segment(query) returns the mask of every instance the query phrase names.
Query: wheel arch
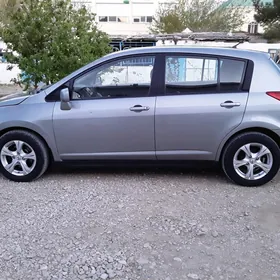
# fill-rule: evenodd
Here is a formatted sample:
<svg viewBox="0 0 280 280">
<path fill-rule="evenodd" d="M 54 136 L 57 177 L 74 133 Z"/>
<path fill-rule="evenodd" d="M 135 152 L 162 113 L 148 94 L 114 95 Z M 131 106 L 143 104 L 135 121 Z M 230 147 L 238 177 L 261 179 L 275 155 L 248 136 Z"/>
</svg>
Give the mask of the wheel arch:
<svg viewBox="0 0 280 280">
<path fill-rule="evenodd" d="M 17 130 L 20 131 L 25 131 L 31 133 L 35 135 L 46 145 L 48 152 L 48 153 L 50 157 L 50 161 L 54 161 L 54 156 L 51 148 L 46 140 L 41 134 L 34 130 L 29 128 L 17 126 L 12 126 L 14 127 L 9 127 L 5 128 L 0 131 L 0 137 L 1 137 L 8 132 Z"/>
<path fill-rule="evenodd" d="M 252 127 L 250 128 L 246 128 L 236 132 L 232 135 L 223 143 L 222 147 L 217 154 L 216 159 L 216 160 L 220 162 L 226 147 L 232 139 L 241 134 L 248 132 L 257 132 L 262 133 L 268 136 L 274 140 L 277 144 L 280 149 L 280 137 L 277 133 L 272 130 L 266 128 L 260 127 Z"/>
</svg>

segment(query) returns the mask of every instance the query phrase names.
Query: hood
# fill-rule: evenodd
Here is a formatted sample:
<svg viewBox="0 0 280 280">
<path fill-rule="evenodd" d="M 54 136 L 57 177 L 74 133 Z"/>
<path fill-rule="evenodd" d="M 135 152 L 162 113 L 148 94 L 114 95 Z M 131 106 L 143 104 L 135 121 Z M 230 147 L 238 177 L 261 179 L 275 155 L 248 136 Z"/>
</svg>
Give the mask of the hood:
<svg viewBox="0 0 280 280">
<path fill-rule="evenodd" d="M 22 92 L 20 93 L 11 94 L 1 97 L 0 100 L 0 107 L 6 106 L 10 106 L 17 105 L 21 103 L 25 100 L 30 96 L 30 93 L 26 93 Z"/>
</svg>

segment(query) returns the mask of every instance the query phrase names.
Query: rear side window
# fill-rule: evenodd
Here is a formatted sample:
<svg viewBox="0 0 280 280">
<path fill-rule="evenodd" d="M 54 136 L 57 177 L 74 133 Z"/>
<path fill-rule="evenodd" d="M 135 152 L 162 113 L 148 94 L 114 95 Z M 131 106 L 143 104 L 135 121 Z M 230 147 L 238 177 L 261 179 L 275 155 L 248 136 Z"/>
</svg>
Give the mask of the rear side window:
<svg viewBox="0 0 280 280">
<path fill-rule="evenodd" d="M 204 57 L 172 56 L 168 56 L 166 59 L 165 80 L 166 88 L 166 94 L 170 95 L 175 94 L 202 93 L 229 92 L 233 92 L 241 90 L 246 63 L 244 61 L 229 59 L 208 58 Z"/>
<path fill-rule="evenodd" d="M 240 88 L 241 90 L 241 85 L 243 81 L 243 77 L 245 68 L 245 61 L 226 59 L 221 59 L 220 62 L 220 91 L 222 92 L 235 91 L 239 91 Z"/>
</svg>

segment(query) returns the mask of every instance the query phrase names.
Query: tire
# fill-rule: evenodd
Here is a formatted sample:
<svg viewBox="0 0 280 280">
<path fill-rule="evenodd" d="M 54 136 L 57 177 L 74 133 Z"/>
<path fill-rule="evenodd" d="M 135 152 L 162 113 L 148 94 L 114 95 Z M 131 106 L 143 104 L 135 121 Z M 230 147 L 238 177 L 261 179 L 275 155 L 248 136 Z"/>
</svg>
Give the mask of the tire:
<svg viewBox="0 0 280 280">
<path fill-rule="evenodd" d="M 226 146 L 222 155 L 221 161 L 222 167 L 227 177 L 235 183 L 242 186 L 255 187 L 263 185 L 271 181 L 277 175 L 280 165 L 280 149 L 276 142 L 268 136 L 264 134 L 256 132 L 248 132 L 239 135 L 232 139 Z M 261 149 L 263 149 L 263 156 L 259 157 Z M 253 173 L 248 171 L 253 169 Z M 260 165 L 266 168 L 260 168 Z M 249 152 L 247 149 L 249 146 Z M 251 154 L 252 156 L 247 156 Z"/>
<path fill-rule="evenodd" d="M 47 169 L 49 165 L 50 159 L 47 146 L 39 137 L 32 133 L 24 130 L 14 130 L 4 134 L 0 139 L 0 170 L 3 175 L 8 179 L 17 182 L 29 182 L 34 180 L 40 177 L 44 174 Z"/>
</svg>

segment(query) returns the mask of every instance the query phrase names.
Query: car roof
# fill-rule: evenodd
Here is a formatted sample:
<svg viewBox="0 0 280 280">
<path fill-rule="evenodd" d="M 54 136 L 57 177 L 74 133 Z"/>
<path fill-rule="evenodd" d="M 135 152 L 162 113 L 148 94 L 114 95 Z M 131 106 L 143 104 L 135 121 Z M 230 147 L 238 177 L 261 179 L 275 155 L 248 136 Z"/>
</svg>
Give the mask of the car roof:
<svg viewBox="0 0 280 280">
<path fill-rule="evenodd" d="M 269 56 L 267 53 L 259 51 L 247 50 L 233 48 L 221 47 L 204 47 L 176 46 L 155 46 L 151 47 L 133 48 L 117 52 L 112 53 L 103 57 L 105 59 L 122 57 L 123 56 L 140 54 L 167 53 L 178 53 L 201 54 L 205 54 L 214 55 L 227 56 L 255 60 L 261 57 L 265 56 Z"/>
</svg>

